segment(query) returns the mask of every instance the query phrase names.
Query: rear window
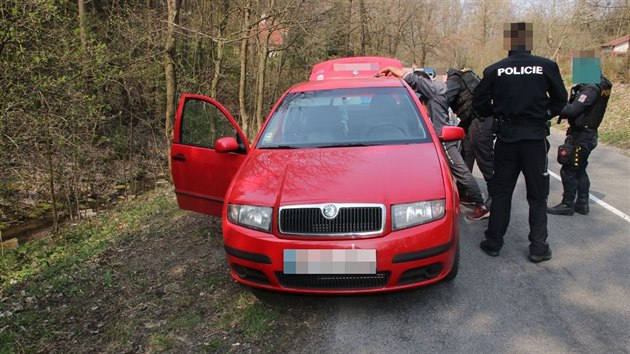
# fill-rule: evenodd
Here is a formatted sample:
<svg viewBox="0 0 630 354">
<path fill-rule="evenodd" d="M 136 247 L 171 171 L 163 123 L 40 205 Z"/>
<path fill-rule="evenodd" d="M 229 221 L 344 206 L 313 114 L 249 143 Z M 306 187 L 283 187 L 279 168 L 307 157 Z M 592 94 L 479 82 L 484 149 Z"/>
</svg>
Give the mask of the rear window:
<svg viewBox="0 0 630 354">
<path fill-rule="evenodd" d="M 430 138 L 423 120 L 408 91 L 401 87 L 393 88 L 378 88 L 342 89 L 302 92 L 288 94 L 271 118 L 262 135 L 258 148 L 296 148 L 407 144 L 428 142 Z"/>
</svg>

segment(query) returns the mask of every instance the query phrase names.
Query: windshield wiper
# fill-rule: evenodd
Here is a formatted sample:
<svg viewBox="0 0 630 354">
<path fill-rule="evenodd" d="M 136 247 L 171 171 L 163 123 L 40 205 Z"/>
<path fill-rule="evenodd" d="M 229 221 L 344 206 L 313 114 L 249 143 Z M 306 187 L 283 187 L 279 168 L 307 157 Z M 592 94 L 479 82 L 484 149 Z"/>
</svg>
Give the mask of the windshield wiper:
<svg viewBox="0 0 630 354">
<path fill-rule="evenodd" d="M 261 149 L 297 149 L 301 148 L 299 146 L 289 145 L 279 145 L 275 146 L 271 146 L 261 147 Z"/>
<path fill-rule="evenodd" d="M 354 143 L 341 143 L 331 144 L 327 145 L 317 146 L 317 148 L 327 148 L 346 147 L 365 146 L 372 146 L 379 145 L 381 144 L 372 143 L 356 142 Z"/>
</svg>

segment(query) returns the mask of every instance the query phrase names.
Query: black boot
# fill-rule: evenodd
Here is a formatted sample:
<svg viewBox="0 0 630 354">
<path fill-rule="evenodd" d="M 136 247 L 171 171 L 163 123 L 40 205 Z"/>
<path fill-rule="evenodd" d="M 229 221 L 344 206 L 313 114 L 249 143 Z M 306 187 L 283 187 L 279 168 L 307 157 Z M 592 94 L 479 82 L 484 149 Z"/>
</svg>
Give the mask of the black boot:
<svg viewBox="0 0 630 354">
<path fill-rule="evenodd" d="M 588 195 L 586 196 L 582 196 L 578 195 L 578 197 L 574 207 L 574 211 L 578 213 L 583 215 L 587 215 L 589 212 Z"/>
<path fill-rule="evenodd" d="M 574 207 L 572 204 L 564 203 L 566 202 L 561 202 L 561 203 L 551 208 L 547 207 L 547 212 L 548 214 L 557 215 L 563 215 L 570 216 L 574 214 Z"/>
</svg>

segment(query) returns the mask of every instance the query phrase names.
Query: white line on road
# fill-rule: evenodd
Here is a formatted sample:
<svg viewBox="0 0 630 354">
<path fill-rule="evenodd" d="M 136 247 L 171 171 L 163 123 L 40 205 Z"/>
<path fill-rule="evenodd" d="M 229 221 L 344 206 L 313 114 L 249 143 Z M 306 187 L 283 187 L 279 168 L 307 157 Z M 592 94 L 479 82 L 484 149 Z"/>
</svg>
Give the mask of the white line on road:
<svg viewBox="0 0 630 354">
<path fill-rule="evenodd" d="M 625 221 L 630 222 L 630 216 L 624 213 L 605 202 L 597 198 L 591 194 L 589 194 L 590 199 L 591 199 L 595 202 L 614 214 L 620 217 L 625 220 Z M 561 181 L 561 180 L 560 176 L 551 171 L 548 170 L 551 176 L 552 176 L 559 181 Z"/>
</svg>

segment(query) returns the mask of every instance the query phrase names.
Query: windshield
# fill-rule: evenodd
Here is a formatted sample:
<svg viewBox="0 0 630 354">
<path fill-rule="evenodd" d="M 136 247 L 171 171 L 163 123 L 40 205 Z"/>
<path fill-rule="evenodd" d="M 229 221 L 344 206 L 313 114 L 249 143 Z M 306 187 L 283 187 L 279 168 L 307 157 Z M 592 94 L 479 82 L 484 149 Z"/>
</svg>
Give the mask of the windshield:
<svg viewBox="0 0 630 354">
<path fill-rule="evenodd" d="M 262 135 L 258 148 L 303 148 L 384 145 L 419 143 L 430 141 L 429 134 L 417 108 L 412 101 L 408 91 L 402 87 L 370 88 L 339 89 L 291 93 L 287 95 L 271 118 Z"/>
</svg>

